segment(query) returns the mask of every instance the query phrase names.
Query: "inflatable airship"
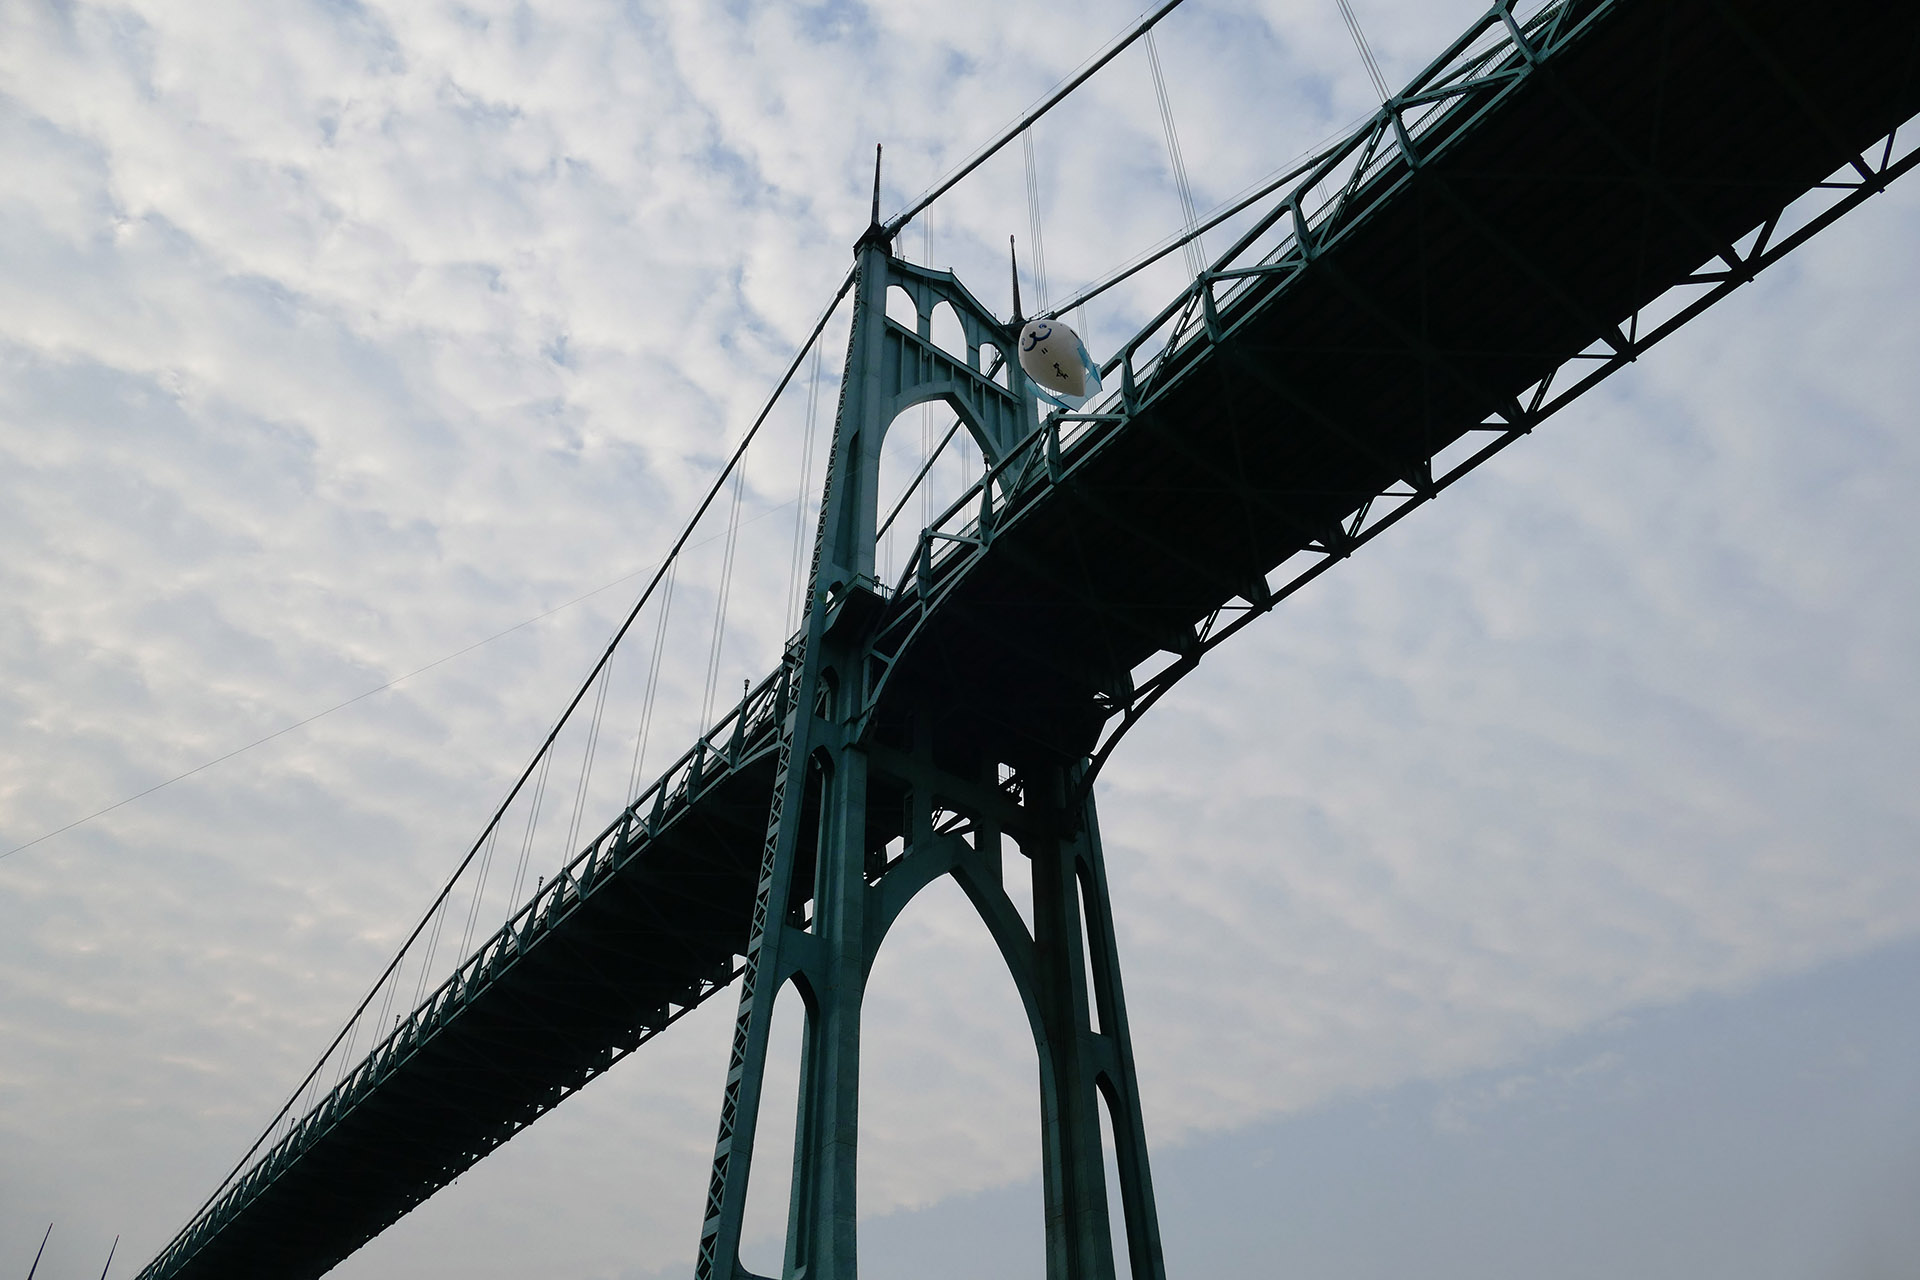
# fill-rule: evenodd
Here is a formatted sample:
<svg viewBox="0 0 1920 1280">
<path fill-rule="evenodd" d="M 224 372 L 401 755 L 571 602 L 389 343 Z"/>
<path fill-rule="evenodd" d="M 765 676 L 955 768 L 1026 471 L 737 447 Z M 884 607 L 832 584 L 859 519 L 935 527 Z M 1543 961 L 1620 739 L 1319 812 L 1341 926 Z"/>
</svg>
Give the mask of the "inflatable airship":
<svg viewBox="0 0 1920 1280">
<path fill-rule="evenodd" d="M 1078 409 L 1102 390 L 1097 368 L 1080 338 L 1072 329 L 1057 318 L 1040 318 L 1026 324 L 1019 337 L 1019 363 L 1024 373 L 1053 400 L 1069 409 Z"/>
</svg>

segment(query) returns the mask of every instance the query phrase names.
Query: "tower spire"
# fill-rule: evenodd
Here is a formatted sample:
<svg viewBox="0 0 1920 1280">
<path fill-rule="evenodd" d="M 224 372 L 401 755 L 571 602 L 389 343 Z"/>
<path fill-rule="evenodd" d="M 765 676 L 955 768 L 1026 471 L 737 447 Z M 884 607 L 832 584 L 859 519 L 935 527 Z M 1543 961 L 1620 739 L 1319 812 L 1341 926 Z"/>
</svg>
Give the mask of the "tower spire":
<svg viewBox="0 0 1920 1280">
<path fill-rule="evenodd" d="M 1010 271 L 1012 283 L 1012 323 L 1016 328 L 1022 324 L 1023 318 L 1021 305 L 1015 237 L 1009 234 Z"/>
<path fill-rule="evenodd" d="M 871 245 L 876 245 L 891 254 L 891 237 L 880 219 L 880 204 L 883 145 L 876 142 L 875 165 L 869 226 L 856 244 L 856 251 Z"/>
</svg>

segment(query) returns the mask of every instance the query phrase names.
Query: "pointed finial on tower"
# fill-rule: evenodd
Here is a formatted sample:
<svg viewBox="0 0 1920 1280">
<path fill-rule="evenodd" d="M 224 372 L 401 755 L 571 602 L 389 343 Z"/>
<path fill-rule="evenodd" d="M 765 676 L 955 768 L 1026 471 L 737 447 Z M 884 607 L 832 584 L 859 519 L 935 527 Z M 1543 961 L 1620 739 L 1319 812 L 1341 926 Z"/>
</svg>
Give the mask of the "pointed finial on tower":
<svg viewBox="0 0 1920 1280">
<path fill-rule="evenodd" d="M 1017 259 L 1017 252 L 1015 248 L 1015 236 L 1009 235 L 1009 246 L 1013 305 L 1012 324 L 1017 328 L 1023 321 L 1020 296 Z"/>
<path fill-rule="evenodd" d="M 877 143 L 876 150 L 870 224 L 856 244 L 856 252 L 870 245 L 876 245 L 886 252 L 891 254 L 891 237 L 880 219 L 881 167 L 883 147 Z"/>
</svg>

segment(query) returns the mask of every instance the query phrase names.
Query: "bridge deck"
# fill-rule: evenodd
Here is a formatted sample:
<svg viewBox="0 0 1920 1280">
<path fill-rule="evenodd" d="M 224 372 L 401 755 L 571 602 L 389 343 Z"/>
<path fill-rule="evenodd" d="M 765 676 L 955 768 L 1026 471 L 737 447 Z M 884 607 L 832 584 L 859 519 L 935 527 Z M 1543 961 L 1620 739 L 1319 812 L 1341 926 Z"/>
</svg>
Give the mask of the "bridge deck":
<svg viewBox="0 0 1920 1280">
<path fill-rule="evenodd" d="M 1529 394 L 1557 371 L 1563 383 L 1582 373 L 1577 355 L 1613 340 L 1627 361 L 1650 339 L 1626 322 L 1752 232 L 1920 109 L 1915 8 L 1872 3 L 1820 6 L 1741 2 L 1742 34 L 1709 2 L 1603 5 L 1587 32 L 1479 115 L 1419 138 L 1420 167 L 1391 161 L 1317 233 L 1311 258 L 1223 308 L 1218 341 L 1200 335 L 1141 386 L 1125 425 L 1098 425 L 1063 460 L 1064 476 L 1006 500 L 986 548 L 952 551 L 934 564 L 933 603 L 918 620 L 905 593 L 894 610 L 913 630 L 892 680 L 952 691 L 953 716 L 976 718 L 983 750 L 1088 751 L 1113 708 L 1139 698 L 1129 673 L 1198 650 L 1229 600 L 1260 608 L 1302 568 L 1350 550 L 1356 512 L 1400 507 L 1447 476 L 1434 459 L 1465 438 L 1522 435 L 1558 402 Z"/>
<path fill-rule="evenodd" d="M 1772 259 L 1750 233 L 1920 110 L 1920 7 L 1853 0 L 1818 6 L 1784 0 L 1581 0 L 1564 19 L 1586 24 L 1530 73 L 1519 61 L 1417 134 L 1418 165 L 1397 153 L 1374 168 L 1332 215 L 1223 300 L 1215 324 L 1143 373 L 1118 420 L 1093 424 L 1064 446 L 1058 464 L 1004 493 L 988 537 L 943 554 L 891 601 L 879 627 L 898 636 L 897 657 L 876 695 L 872 733 L 882 741 L 903 731 L 889 713 L 898 692 L 945 690 L 949 749 L 973 760 L 1084 755 L 1140 710 L 1208 646 L 1381 527 L 1554 409 L 1584 367 L 1604 372 L 1635 355 L 1651 335 L 1622 325 L 1720 253 L 1732 260 L 1717 288 Z M 143 1273 L 150 1276 L 317 1276 L 728 979 L 744 945 L 772 774 L 768 748 L 783 704 L 777 676 L 743 705 L 738 732 L 712 737 L 650 808 L 615 825 L 279 1146 Z M 1482 431 L 1488 447 L 1447 471 L 1434 459 Z"/>
</svg>

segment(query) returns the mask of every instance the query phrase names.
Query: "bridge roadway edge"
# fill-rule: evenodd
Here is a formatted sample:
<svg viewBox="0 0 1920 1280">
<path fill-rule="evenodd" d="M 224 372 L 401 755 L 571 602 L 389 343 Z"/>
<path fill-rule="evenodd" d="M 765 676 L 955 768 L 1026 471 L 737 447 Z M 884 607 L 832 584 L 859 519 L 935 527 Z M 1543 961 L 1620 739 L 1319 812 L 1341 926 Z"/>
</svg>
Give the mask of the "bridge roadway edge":
<svg viewBox="0 0 1920 1280">
<path fill-rule="evenodd" d="M 1137 679 L 1139 669 L 1171 655 L 1174 680 L 1208 642 L 1207 625 L 1232 600 L 1261 612 L 1281 593 L 1268 576 L 1305 556 L 1314 575 L 1358 542 L 1355 515 L 1401 490 L 1429 498 L 1436 455 L 1491 426 L 1498 442 L 1533 429 L 1539 405 L 1507 407 L 1601 342 L 1618 368 L 1640 349 L 1628 320 L 1725 248 L 1733 252 L 1771 217 L 1920 111 L 1920 15 L 1889 4 L 1621 0 L 1580 5 L 1603 15 L 1579 41 L 1444 143 L 1428 134 L 1419 166 L 1393 161 L 1316 238 L 1318 253 L 1300 271 L 1243 290 L 1219 319 L 1222 337 L 1185 348 L 1142 385 L 1127 423 L 1090 432 L 977 540 L 932 561 L 924 588 L 896 593 L 875 626 L 901 637 L 871 704 L 868 732 L 878 746 L 898 746 L 908 733 L 891 706 L 947 691 L 943 739 L 998 760 L 1080 758 L 1102 747 L 1101 732 L 1169 685 Z M 744 942 L 772 772 L 764 725 L 677 797 L 679 806 L 650 837 L 631 824 L 608 829 L 604 879 L 554 891 L 469 1000 L 314 1126 L 307 1141 L 193 1225 L 141 1276 L 318 1276 L 722 984 Z"/>
</svg>

